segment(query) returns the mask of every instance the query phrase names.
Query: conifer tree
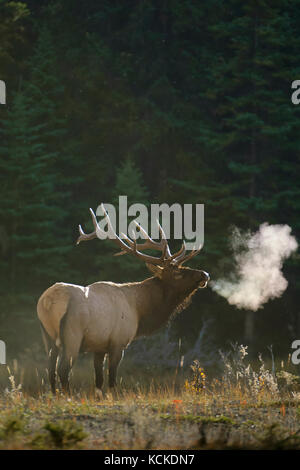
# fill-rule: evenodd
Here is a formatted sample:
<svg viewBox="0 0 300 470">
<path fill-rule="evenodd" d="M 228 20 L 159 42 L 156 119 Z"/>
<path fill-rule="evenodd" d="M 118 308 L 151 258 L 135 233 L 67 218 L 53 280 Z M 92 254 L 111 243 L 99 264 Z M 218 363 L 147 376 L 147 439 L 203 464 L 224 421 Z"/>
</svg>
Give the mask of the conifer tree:
<svg viewBox="0 0 300 470">
<path fill-rule="evenodd" d="M 116 281 L 125 281 L 143 279 L 148 272 L 143 263 L 139 262 L 135 257 L 129 255 L 117 256 L 112 256 L 118 252 L 114 243 L 109 240 L 104 240 L 98 243 L 97 250 L 97 264 L 101 269 L 101 279 L 105 275 L 109 279 Z M 127 157 L 116 171 L 116 179 L 111 202 L 115 206 L 117 219 L 116 229 L 118 234 L 119 222 L 119 196 L 127 196 L 127 207 L 137 203 L 149 206 L 149 193 L 143 182 L 143 176 L 140 170 L 131 157 Z M 127 218 L 127 227 L 135 217 L 126 217 L 126 214 L 121 214 L 124 218 L 124 223 Z"/>
<path fill-rule="evenodd" d="M 20 302 L 30 300 L 31 305 L 36 299 L 32 294 L 39 295 L 48 283 L 56 281 L 65 268 L 64 256 L 69 250 L 69 241 L 62 229 L 65 211 L 63 202 L 67 195 L 58 166 L 59 159 L 63 157 L 58 141 L 63 131 L 62 122 L 55 114 L 56 100 L 59 96 L 57 77 L 51 75 L 51 66 L 55 60 L 50 44 L 45 41 L 45 35 L 41 34 L 32 61 L 32 75 L 30 81 L 21 83 L 20 88 L 13 96 L 1 120 L 0 175 L 0 184 L 1 202 L 0 211 L 3 230 L 7 236 L 8 242 L 5 250 L 4 265 L 7 275 L 2 285 L 3 293 L 2 300 L 20 308 Z"/>
</svg>

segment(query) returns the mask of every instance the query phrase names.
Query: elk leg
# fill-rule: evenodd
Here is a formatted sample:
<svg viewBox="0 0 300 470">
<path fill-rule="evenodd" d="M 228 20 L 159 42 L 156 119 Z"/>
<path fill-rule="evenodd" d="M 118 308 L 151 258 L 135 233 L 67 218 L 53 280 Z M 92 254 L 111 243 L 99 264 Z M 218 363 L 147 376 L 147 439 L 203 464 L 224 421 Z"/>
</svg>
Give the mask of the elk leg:
<svg viewBox="0 0 300 470">
<path fill-rule="evenodd" d="M 95 353 L 94 356 L 94 360 L 95 378 L 96 388 L 100 389 L 101 391 L 103 384 L 103 369 L 105 353 Z"/>
<path fill-rule="evenodd" d="M 124 351 L 122 350 L 114 350 L 109 353 L 109 386 L 110 388 L 114 388 L 116 386 L 117 370 L 120 363 L 122 359 Z"/>
<path fill-rule="evenodd" d="M 56 392 L 56 367 L 58 354 L 58 350 L 56 346 L 53 346 L 50 350 L 48 356 L 48 373 L 51 390 L 54 395 Z"/>
<path fill-rule="evenodd" d="M 58 369 L 58 373 L 61 383 L 63 391 L 68 394 L 70 393 L 69 381 L 69 377 L 72 365 L 72 358 L 68 358 L 64 351 L 63 353 L 59 358 Z"/>
<path fill-rule="evenodd" d="M 59 355 L 58 372 L 60 379 L 63 391 L 70 394 L 69 379 L 70 372 L 77 358 L 80 348 L 82 340 L 82 335 L 78 326 L 76 329 L 76 325 L 72 325 L 70 318 L 67 313 L 61 322 L 60 329 L 60 336 L 62 347 L 62 354 Z"/>
<path fill-rule="evenodd" d="M 45 329 L 41 323 L 41 326 L 42 336 L 45 346 L 48 357 L 48 375 L 51 389 L 52 393 L 56 394 L 56 366 L 58 353 L 58 349 L 55 344 L 52 338 L 50 337 Z"/>
</svg>

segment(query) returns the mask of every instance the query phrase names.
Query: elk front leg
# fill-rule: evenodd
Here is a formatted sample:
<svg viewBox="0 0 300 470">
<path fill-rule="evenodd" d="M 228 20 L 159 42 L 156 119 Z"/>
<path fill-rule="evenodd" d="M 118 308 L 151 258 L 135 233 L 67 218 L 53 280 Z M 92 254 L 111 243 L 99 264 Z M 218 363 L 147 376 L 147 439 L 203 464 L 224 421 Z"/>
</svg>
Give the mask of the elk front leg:
<svg viewBox="0 0 300 470">
<path fill-rule="evenodd" d="M 117 374 L 118 367 L 123 357 L 124 350 L 112 350 L 109 354 L 109 386 L 110 388 L 114 388 L 116 386 L 116 382 Z"/>
<path fill-rule="evenodd" d="M 103 369 L 104 363 L 105 353 L 95 353 L 94 356 L 94 362 L 95 376 L 95 380 L 96 388 L 100 390 L 102 389 L 103 383 Z"/>
</svg>

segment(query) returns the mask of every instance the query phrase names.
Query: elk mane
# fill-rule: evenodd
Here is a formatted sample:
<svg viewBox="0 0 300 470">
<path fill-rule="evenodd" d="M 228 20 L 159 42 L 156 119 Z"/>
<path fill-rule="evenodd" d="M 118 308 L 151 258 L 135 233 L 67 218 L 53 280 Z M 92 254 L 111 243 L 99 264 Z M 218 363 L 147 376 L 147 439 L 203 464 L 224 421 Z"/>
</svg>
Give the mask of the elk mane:
<svg viewBox="0 0 300 470">
<path fill-rule="evenodd" d="M 184 310 L 191 304 L 192 298 L 198 289 L 198 287 L 196 287 L 193 291 L 188 294 L 175 308 L 172 313 L 170 319 Z"/>
</svg>

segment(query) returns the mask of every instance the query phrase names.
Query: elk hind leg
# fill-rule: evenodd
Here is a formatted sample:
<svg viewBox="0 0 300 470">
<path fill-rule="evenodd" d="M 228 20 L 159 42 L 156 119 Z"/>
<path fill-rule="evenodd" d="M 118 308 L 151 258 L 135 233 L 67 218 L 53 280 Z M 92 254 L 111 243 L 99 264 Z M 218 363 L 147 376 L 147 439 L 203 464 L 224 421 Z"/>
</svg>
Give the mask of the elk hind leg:
<svg viewBox="0 0 300 470">
<path fill-rule="evenodd" d="M 100 390 L 102 389 L 103 383 L 103 369 L 104 363 L 105 353 L 95 353 L 94 356 L 94 362 L 95 376 L 95 380 L 96 388 Z"/>
<path fill-rule="evenodd" d="M 41 323 L 41 327 L 42 335 L 46 350 L 48 358 L 48 375 L 51 389 L 52 393 L 56 394 L 56 369 L 58 353 L 58 349 L 51 337 L 48 334 L 42 324 Z"/>
<path fill-rule="evenodd" d="M 62 354 L 59 358 L 58 367 L 58 373 L 60 380 L 63 392 L 69 394 L 70 392 L 69 379 L 71 369 L 73 364 L 73 360 L 72 356 L 70 357 L 64 350 Z"/>
<path fill-rule="evenodd" d="M 59 355 L 58 370 L 58 374 L 61 382 L 62 388 L 65 393 L 70 393 L 69 378 L 71 370 L 77 358 L 80 348 L 82 340 L 82 336 L 79 327 L 76 332 L 76 326 L 71 324 L 71 320 L 67 316 L 63 320 L 61 324 L 60 332 L 60 336 L 62 347 L 62 351 Z"/>
<path fill-rule="evenodd" d="M 49 357 L 48 362 L 49 365 L 48 370 L 49 380 L 52 393 L 55 394 L 56 392 L 56 367 L 57 363 L 58 351 L 57 347 L 54 344 L 49 353 Z"/>
<path fill-rule="evenodd" d="M 112 388 L 116 387 L 117 372 L 118 368 L 119 365 L 123 357 L 124 351 L 122 350 L 116 349 L 109 352 L 109 387 Z"/>
</svg>

